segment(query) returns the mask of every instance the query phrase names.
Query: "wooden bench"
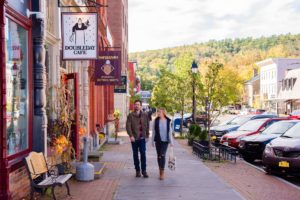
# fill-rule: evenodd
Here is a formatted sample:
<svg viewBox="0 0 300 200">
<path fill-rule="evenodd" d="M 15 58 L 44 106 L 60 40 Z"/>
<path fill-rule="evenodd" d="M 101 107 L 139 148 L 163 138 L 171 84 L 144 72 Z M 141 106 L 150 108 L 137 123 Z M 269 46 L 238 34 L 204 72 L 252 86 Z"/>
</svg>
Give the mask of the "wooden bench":
<svg viewBox="0 0 300 200">
<path fill-rule="evenodd" d="M 43 153 L 31 152 L 25 159 L 25 161 L 31 183 L 31 199 L 33 199 L 34 193 L 35 192 L 39 192 L 43 194 L 44 194 L 47 189 L 50 188 L 52 189 L 52 195 L 54 200 L 56 200 L 54 190 L 56 186 L 60 186 L 60 187 L 65 184 L 66 186 L 68 195 L 70 195 L 70 191 L 69 186 L 67 182 L 72 176 L 72 174 L 70 174 L 58 175 L 58 174 L 57 170 L 55 170 L 49 169 L 48 165 L 44 156 Z"/>
</svg>

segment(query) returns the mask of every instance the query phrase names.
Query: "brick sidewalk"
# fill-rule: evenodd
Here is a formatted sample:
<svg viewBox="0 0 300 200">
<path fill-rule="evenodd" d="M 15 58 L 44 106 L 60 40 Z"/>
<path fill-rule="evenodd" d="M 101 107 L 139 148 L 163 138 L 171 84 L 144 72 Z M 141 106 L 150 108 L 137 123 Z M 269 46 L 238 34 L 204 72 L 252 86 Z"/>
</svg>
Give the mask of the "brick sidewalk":
<svg viewBox="0 0 300 200">
<path fill-rule="evenodd" d="M 125 160 L 116 158 L 117 157 L 113 155 L 117 155 L 120 153 L 131 153 L 131 149 L 130 149 L 128 144 L 118 145 L 110 145 L 106 144 L 104 147 L 104 155 L 100 162 L 105 162 L 105 169 L 101 178 L 95 180 L 91 182 L 79 182 L 74 178 L 70 181 L 71 197 L 67 196 L 67 191 L 65 187 L 58 187 L 55 189 L 55 193 L 58 200 L 109 200 L 113 199 L 115 193 L 120 179 L 121 173 L 120 173 L 123 169 L 125 165 Z M 36 197 L 36 199 L 47 200 L 52 199 L 50 190 L 48 190 L 47 194 L 42 197 Z M 124 133 L 119 134 L 123 141 L 127 141 L 129 137 L 124 137 Z"/>
<path fill-rule="evenodd" d="M 101 178 L 91 182 L 79 182 L 72 180 L 70 185 L 72 197 L 67 197 L 65 187 L 57 189 L 57 199 L 68 200 L 72 199 L 79 200 L 109 200 L 114 199 L 118 200 L 163 199 L 182 199 L 186 200 L 191 199 L 198 199 L 209 200 L 213 199 L 232 200 L 239 200 L 243 199 L 237 192 L 223 182 L 197 159 L 189 154 L 186 150 L 176 143 L 174 149 L 175 154 L 177 158 L 177 168 L 175 171 L 165 170 L 166 178 L 163 182 L 158 179 L 158 170 L 156 158 L 155 148 L 151 147 L 147 143 L 147 170 L 150 176 L 148 179 L 142 178 L 135 178 L 135 172 L 133 164 L 131 148 L 128 137 L 121 136 L 125 143 L 121 145 L 105 145 L 104 150 L 104 154 L 101 161 L 106 163 L 106 168 Z M 49 195 L 42 199 L 51 199 Z"/>
<path fill-rule="evenodd" d="M 210 162 L 208 161 L 203 163 L 207 166 L 216 174 L 231 186 L 234 188 L 247 199 L 250 200 L 293 200 L 300 199 L 300 190 L 278 180 L 276 177 L 267 175 L 265 173 L 258 170 L 248 165 L 239 159 L 236 164 L 234 164 L 227 162 L 217 163 L 219 162 Z M 187 146 L 187 140 L 178 140 L 182 147 L 188 150 L 191 155 L 192 153 L 192 148 L 189 146 Z"/>
</svg>

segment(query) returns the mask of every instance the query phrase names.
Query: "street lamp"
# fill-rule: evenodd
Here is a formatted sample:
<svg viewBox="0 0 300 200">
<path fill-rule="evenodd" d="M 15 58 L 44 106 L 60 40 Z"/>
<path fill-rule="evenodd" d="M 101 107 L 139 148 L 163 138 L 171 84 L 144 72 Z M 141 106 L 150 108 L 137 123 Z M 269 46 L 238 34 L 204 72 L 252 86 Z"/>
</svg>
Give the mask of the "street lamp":
<svg viewBox="0 0 300 200">
<path fill-rule="evenodd" d="M 195 63 L 195 59 L 192 64 L 191 71 L 192 69 L 192 85 L 193 95 L 193 99 L 191 100 L 193 100 L 192 104 L 193 102 L 192 111 L 193 122 L 195 125 L 196 119 L 195 121 L 196 117 L 195 117 L 196 115 L 196 107 L 195 92 L 195 88 L 196 82 L 195 84 L 196 79 L 195 81 L 195 76 L 198 72 L 198 66 L 196 62 Z"/>
</svg>

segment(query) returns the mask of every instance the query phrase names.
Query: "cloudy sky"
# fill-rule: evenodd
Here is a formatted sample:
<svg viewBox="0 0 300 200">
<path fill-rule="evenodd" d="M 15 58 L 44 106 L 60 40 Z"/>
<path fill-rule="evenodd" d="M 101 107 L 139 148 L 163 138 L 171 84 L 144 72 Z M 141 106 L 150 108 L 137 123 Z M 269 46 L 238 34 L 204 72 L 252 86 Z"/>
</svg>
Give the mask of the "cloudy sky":
<svg viewBox="0 0 300 200">
<path fill-rule="evenodd" d="M 163 48 L 208 41 L 210 39 L 241 38 L 249 36 L 255 37 L 266 36 L 285 33 L 300 33 L 300 0 L 129 0 L 129 51 L 131 52 Z"/>
</svg>

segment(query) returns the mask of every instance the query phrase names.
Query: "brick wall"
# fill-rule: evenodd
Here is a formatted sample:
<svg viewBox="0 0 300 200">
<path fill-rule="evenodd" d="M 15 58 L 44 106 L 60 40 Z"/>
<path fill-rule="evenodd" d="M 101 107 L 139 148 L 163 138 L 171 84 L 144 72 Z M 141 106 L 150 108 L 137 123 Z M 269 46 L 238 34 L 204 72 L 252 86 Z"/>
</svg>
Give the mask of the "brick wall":
<svg viewBox="0 0 300 200">
<path fill-rule="evenodd" d="M 25 166 L 22 167 L 10 173 L 9 178 L 10 190 L 12 194 L 12 199 L 15 200 L 19 200 L 29 195 L 30 193 L 30 181 L 28 175 L 28 173 Z"/>
</svg>

